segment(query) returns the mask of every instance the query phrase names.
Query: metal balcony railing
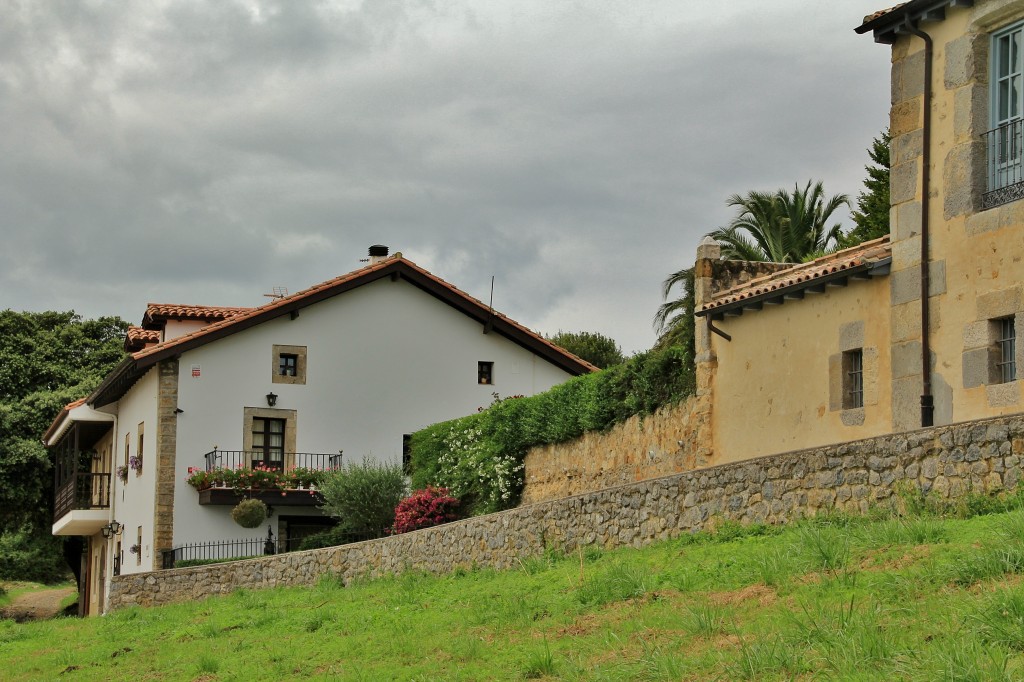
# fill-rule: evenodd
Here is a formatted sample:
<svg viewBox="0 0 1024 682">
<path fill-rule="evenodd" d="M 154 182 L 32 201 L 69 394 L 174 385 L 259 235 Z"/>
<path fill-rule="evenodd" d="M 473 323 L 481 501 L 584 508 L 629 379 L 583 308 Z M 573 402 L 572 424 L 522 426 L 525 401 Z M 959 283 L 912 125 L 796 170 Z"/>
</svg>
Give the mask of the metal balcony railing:
<svg viewBox="0 0 1024 682">
<path fill-rule="evenodd" d="M 982 207 L 986 209 L 1024 197 L 1024 131 L 1024 120 L 1016 120 L 1008 123 L 988 132 L 983 135 L 986 149 L 986 175 L 987 189 L 982 198 Z"/>
<path fill-rule="evenodd" d="M 308 453 L 269 453 L 265 451 L 231 451 L 215 449 L 204 455 L 206 470 L 211 471 L 219 467 L 234 469 L 249 469 L 262 467 L 277 470 L 289 470 L 295 468 L 306 468 L 316 470 L 328 470 L 342 467 L 342 454 Z"/>
<path fill-rule="evenodd" d="M 96 509 L 105 509 L 110 507 L 111 477 L 109 473 L 76 473 L 56 488 L 55 495 L 54 521 L 58 520 L 73 510 Z"/>
</svg>

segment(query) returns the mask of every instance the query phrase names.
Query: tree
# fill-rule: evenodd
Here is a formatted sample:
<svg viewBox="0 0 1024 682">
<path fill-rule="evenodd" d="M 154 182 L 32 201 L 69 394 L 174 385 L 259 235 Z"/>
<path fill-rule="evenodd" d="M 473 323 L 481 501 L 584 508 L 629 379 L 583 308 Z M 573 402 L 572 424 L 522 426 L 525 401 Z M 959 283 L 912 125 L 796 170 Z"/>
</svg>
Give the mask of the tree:
<svg viewBox="0 0 1024 682">
<path fill-rule="evenodd" d="M 659 336 L 655 348 L 660 349 L 675 345 L 681 346 L 687 351 L 691 367 L 695 354 L 695 339 L 694 316 L 695 309 L 694 268 L 690 266 L 674 273 L 662 283 L 662 294 L 665 301 L 659 308 L 654 319 L 654 327 Z M 674 300 L 668 300 L 672 292 L 677 287 L 681 296 Z"/>
<path fill-rule="evenodd" d="M 835 248 L 841 235 L 841 224 L 827 225 L 833 213 L 850 202 L 846 195 L 835 195 L 827 200 L 821 183 L 808 182 L 802 190 L 796 184 L 792 193 L 782 188 L 773 193 L 753 191 L 744 196 L 732 195 L 726 203 L 740 210 L 727 227 L 715 229 L 710 234 L 722 247 L 722 256 L 728 260 L 767 261 L 789 263 L 803 262 Z"/>
<path fill-rule="evenodd" d="M 73 312 L 19 312 L 0 310 L 0 577 L 5 577 L 3 567 L 21 566 L 18 577 L 32 578 L 24 573 L 25 556 L 40 556 L 39 562 L 29 562 L 40 566 L 60 560 L 60 543 L 50 537 L 53 485 L 51 459 L 41 442 L 41 435 L 66 403 L 89 394 L 123 356 L 122 343 L 128 324 L 113 316 L 88 321 Z"/>
<path fill-rule="evenodd" d="M 599 333 L 582 331 L 578 332 L 560 332 L 548 338 L 551 342 L 602 369 L 622 363 L 625 359 L 619 346 L 614 340 Z"/>
<path fill-rule="evenodd" d="M 884 130 L 879 137 L 873 139 L 871 148 L 867 151 L 873 164 L 865 166 L 867 177 L 864 181 L 865 190 L 860 193 L 857 200 L 857 210 L 852 212 L 851 216 L 856 224 L 855 228 L 841 239 L 841 243 L 844 248 L 856 245 L 863 242 L 888 235 L 890 231 L 890 138 L 888 130 Z"/>
<path fill-rule="evenodd" d="M 401 465 L 394 463 L 378 462 L 365 457 L 361 463 L 349 463 L 336 470 L 325 472 L 318 485 L 323 501 L 321 508 L 326 514 L 337 519 L 339 523 L 338 528 L 348 532 L 365 532 L 375 537 L 380 537 L 394 524 L 396 507 L 406 494 L 405 477 Z"/>
</svg>

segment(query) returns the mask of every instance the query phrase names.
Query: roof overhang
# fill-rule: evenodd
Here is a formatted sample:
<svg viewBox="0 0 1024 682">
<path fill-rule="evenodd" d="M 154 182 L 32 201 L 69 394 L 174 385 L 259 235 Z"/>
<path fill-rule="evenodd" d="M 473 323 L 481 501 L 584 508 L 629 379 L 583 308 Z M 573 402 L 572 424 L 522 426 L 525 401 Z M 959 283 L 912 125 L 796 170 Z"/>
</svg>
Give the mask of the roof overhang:
<svg viewBox="0 0 1024 682">
<path fill-rule="evenodd" d="M 58 443 L 74 424 L 87 424 L 93 427 L 91 431 L 96 432 L 98 437 L 111 425 L 114 419 L 112 415 L 94 410 L 85 402 L 69 409 L 65 407 L 51 425 L 43 437 L 43 442 L 46 447 L 52 447 Z"/>
<path fill-rule="evenodd" d="M 778 288 L 719 306 L 698 311 L 694 314 L 699 317 L 708 317 L 716 321 L 729 317 L 738 317 L 748 310 L 761 310 L 766 305 L 782 305 L 788 301 L 802 299 L 809 293 L 823 293 L 830 287 L 843 287 L 848 285 L 851 280 L 865 280 L 888 275 L 891 267 L 891 256 L 886 258 L 857 265 L 787 286 L 782 286 Z"/>
<path fill-rule="evenodd" d="M 288 316 L 295 318 L 301 309 L 368 284 L 386 279 L 406 281 L 480 323 L 485 333 L 497 333 L 574 376 L 592 372 L 598 369 L 489 308 L 477 300 L 403 259 L 394 258 L 377 267 L 370 267 L 352 277 L 343 278 L 336 283 L 309 290 L 246 314 L 217 323 L 192 335 L 186 335 L 146 349 L 128 357 L 113 370 L 87 400 L 91 406 L 100 407 L 118 400 L 151 368 L 164 360 L 177 357 L 188 351 L 279 317 Z"/>
<path fill-rule="evenodd" d="M 907 24 L 918 26 L 922 24 L 939 22 L 945 20 L 945 13 L 948 8 L 968 8 L 974 6 L 974 0 L 912 0 L 856 27 L 855 32 L 861 34 L 873 32 L 875 42 L 892 45 L 900 36 L 910 34 L 906 29 Z"/>
</svg>

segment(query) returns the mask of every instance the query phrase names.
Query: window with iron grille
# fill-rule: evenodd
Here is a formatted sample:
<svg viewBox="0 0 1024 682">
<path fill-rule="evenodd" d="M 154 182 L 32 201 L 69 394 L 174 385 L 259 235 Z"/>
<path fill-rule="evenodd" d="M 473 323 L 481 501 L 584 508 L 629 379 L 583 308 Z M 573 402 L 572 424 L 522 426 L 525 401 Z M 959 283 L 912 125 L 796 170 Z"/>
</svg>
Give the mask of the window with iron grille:
<svg viewBox="0 0 1024 682">
<path fill-rule="evenodd" d="M 864 404 L 863 359 L 863 349 L 857 349 L 843 352 L 843 382 L 844 386 L 843 409 L 863 408 Z"/>
<path fill-rule="evenodd" d="M 986 208 L 1016 199 L 1021 198 L 1021 188 L 1024 184 L 1024 156 L 1022 147 L 1024 128 L 1024 64 L 1021 51 L 1024 34 L 1024 24 L 1017 24 L 993 34 L 991 50 L 991 114 L 990 118 L 991 130 L 985 134 L 987 162 L 987 190 L 983 203 Z"/>
<path fill-rule="evenodd" d="M 1016 380 L 1015 348 L 1016 344 L 1015 331 L 1015 320 L 1012 316 L 997 320 L 997 337 L 996 341 L 997 355 L 996 366 L 998 379 L 1002 383 L 1012 382 Z"/>
</svg>

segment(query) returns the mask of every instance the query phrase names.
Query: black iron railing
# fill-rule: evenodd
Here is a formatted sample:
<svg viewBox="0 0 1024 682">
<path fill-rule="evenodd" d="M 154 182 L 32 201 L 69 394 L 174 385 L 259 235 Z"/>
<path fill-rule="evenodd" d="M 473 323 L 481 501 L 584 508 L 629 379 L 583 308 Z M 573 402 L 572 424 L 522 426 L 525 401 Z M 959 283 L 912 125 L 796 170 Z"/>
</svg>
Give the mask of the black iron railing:
<svg viewBox="0 0 1024 682">
<path fill-rule="evenodd" d="M 54 520 L 57 520 L 74 510 L 91 509 L 105 509 L 110 507 L 110 493 L 111 477 L 109 473 L 76 473 L 58 486 L 55 492 Z"/>
<path fill-rule="evenodd" d="M 1024 150 L 1024 121 L 1016 120 L 1001 126 L 984 134 L 986 150 L 986 169 L 987 189 L 982 198 L 983 208 L 988 208 L 1019 199 L 1024 198 Z"/>
<path fill-rule="evenodd" d="M 289 470 L 295 468 L 306 468 L 316 470 L 328 470 L 342 467 L 342 454 L 306 453 L 268 453 L 264 451 L 231 451 L 215 449 L 204 455 L 207 472 L 219 467 L 234 469 L 246 469 L 262 467 L 279 470 Z"/>
<path fill-rule="evenodd" d="M 295 551 L 299 549 L 304 538 L 276 538 L 268 531 L 268 537 L 200 543 L 187 543 L 162 552 L 162 568 L 167 569 L 178 567 L 183 563 L 187 566 L 201 563 L 243 559 Z M 335 536 L 339 545 L 355 543 L 380 537 L 383 533 L 371 531 L 356 531 Z"/>
</svg>

